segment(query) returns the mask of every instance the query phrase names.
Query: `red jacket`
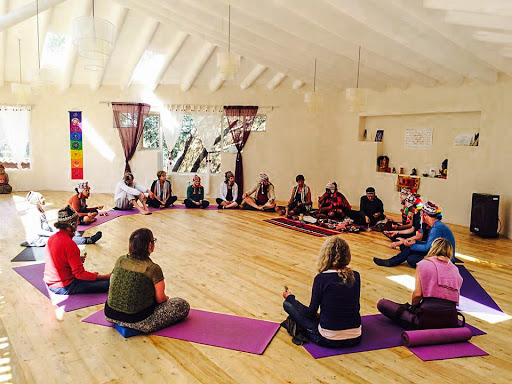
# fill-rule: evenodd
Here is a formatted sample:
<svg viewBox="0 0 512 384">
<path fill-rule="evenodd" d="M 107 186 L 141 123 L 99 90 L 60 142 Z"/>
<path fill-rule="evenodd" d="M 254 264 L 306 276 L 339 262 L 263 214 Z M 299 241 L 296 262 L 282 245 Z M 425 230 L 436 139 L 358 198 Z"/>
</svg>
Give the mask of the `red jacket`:
<svg viewBox="0 0 512 384">
<path fill-rule="evenodd" d="M 78 194 L 76 194 L 70 198 L 68 202 L 69 205 L 77 212 L 78 216 L 87 216 L 88 214 L 87 209 L 87 205 L 85 202 L 85 198 L 83 206 L 78 196 Z"/>
<path fill-rule="evenodd" d="M 50 237 L 45 248 L 45 260 L 44 281 L 50 287 L 55 288 L 59 288 L 67 286 L 72 283 L 74 279 L 94 281 L 97 280 L 97 273 L 93 273 L 85 271 L 83 264 L 80 258 L 80 251 L 78 247 L 72 240 L 73 234 L 67 231 L 60 230 Z"/>
</svg>

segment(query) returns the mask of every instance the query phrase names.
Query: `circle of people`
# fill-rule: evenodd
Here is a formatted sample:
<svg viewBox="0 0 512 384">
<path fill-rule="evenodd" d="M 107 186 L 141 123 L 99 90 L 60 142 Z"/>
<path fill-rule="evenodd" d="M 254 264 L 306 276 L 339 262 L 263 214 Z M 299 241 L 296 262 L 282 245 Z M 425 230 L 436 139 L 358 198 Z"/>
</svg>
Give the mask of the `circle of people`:
<svg viewBox="0 0 512 384">
<path fill-rule="evenodd" d="M 219 209 L 228 209 L 246 205 L 260 211 L 271 210 L 293 217 L 298 214 L 311 213 L 321 218 L 350 220 L 359 224 L 377 226 L 392 240 L 391 246 L 401 251 L 390 259 L 373 258 L 376 265 L 390 267 L 406 262 L 416 269 L 415 286 L 410 303 L 401 304 L 383 298 L 376 306 L 380 312 L 406 329 L 452 328 L 458 326 L 457 306 L 462 279 L 457 268 L 453 263 L 455 243 L 452 232 L 443 222 L 440 209 L 431 202 L 423 203 L 419 196 L 406 189 L 401 190 L 402 221 L 396 222 L 385 216 L 382 201 L 376 196 L 374 188 L 369 187 L 361 200 L 360 211 L 353 211 L 346 198 L 338 191 L 336 182 L 327 183 L 325 191 L 318 199 L 319 209 L 315 214 L 312 209 L 311 192 L 302 175 L 298 175 L 288 204 L 283 208 L 276 205 L 273 185 L 266 174 L 260 174 L 260 180 L 252 189 L 244 193 L 238 204 L 238 189 L 232 172 L 226 172 L 217 201 Z M 51 292 L 68 295 L 101 292 L 109 292 L 104 311 L 107 321 L 148 333 L 167 327 L 186 318 L 190 309 L 188 302 L 178 297 L 170 298 L 166 295 L 163 271 L 150 257 L 155 250 L 157 240 L 149 228 L 138 229 L 130 235 L 127 254 L 117 260 L 112 272 L 107 274 L 86 271 L 84 264 L 86 255 L 81 256 L 75 234 L 78 224 L 89 224 L 96 220 L 102 207 L 88 207 L 86 201 L 90 196 L 90 188 L 87 183 L 80 183 L 66 207 L 58 211 L 58 219 L 54 225 L 57 231 L 46 239 L 44 280 Z M 361 275 L 349 267 L 351 256 L 349 245 L 340 236 L 331 236 L 322 244 L 317 261 L 317 274 L 313 281 L 310 305 L 306 306 L 297 300 L 291 290 L 285 285 L 282 295 L 284 299 L 283 307 L 288 316 L 281 325 L 291 334 L 293 343 L 300 344 L 307 340 L 326 347 L 337 348 L 359 344 L 362 336 L 360 305 Z M 162 208 L 171 206 L 176 200 L 165 172 L 160 171 L 150 190 L 135 183 L 132 173 L 127 173 L 115 189 L 115 209 L 138 209 L 141 214 L 150 214 L 147 207 Z M 196 175 L 187 190 L 187 198 L 184 202 L 187 208 L 204 208 L 208 206 L 200 178 Z M 26 198 L 44 212 L 44 198 L 36 192 L 30 192 Z"/>
</svg>

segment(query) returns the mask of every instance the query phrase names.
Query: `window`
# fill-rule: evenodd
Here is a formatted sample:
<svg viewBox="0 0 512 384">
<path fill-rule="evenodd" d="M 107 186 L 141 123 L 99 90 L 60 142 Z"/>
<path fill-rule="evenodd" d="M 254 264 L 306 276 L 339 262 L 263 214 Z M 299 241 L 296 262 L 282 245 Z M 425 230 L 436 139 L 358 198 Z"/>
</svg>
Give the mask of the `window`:
<svg viewBox="0 0 512 384">
<path fill-rule="evenodd" d="M 17 169 L 31 169 L 29 133 L 30 127 L 30 110 L 26 108 L 4 106 L 0 108 L 0 162 L 6 168 Z"/>
<path fill-rule="evenodd" d="M 155 80 L 155 77 L 161 70 L 165 60 L 165 55 L 152 51 L 146 50 L 137 65 L 134 71 L 132 78 L 132 83 L 139 83 L 143 84 L 150 83 Z"/>
<path fill-rule="evenodd" d="M 147 149 L 156 149 L 160 148 L 160 119 L 159 115 L 155 114 L 149 114 L 144 120 L 143 132 L 142 143 L 142 148 Z"/>
<path fill-rule="evenodd" d="M 250 132 L 262 132 L 266 131 L 266 125 L 267 115 L 257 115 L 254 120 L 253 125 Z M 229 151 L 230 147 L 234 147 L 233 138 L 231 133 L 227 131 L 228 125 L 227 119 L 224 115 L 224 125 L 225 129 L 224 138 L 224 143 L 223 147 L 224 151 Z"/>
</svg>

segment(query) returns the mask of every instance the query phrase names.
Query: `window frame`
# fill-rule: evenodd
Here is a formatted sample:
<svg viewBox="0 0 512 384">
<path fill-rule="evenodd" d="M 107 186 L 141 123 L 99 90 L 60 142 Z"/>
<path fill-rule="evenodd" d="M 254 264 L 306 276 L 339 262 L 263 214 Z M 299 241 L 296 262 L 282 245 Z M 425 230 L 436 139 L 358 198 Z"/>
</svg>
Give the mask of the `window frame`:
<svg viewBox="0 0 512 384">
<path fill-rule="evenodd" d="M 158 147 L 153 148 L 145 147 L 144 144 L 144 126 L 143 128 L 143 132 L 137 149 L 140 151 L 156 151 L 156 150 L 160 151 L 161 155 L 159 156 L 163 156 L 163 133 L 161 127 L 161 118 L 160 113 L 155 111 L 156 112 L 151 112 L 147 115 L 150 116 L 158 116 Z"/>
<path fill-rule="evenodd" d="M 28 166 L 23 168 L 23 164 L 27 164 L 27 162 L 15 163 L 16 167 L 9 167 L 5 165 L 13 163 L 13 162 L 5 160 L 0 156 L 0 162 L 4 165 L 6 172 L 19 171 L 32 171 L 34 163 L 33 154 L 32 129 L 32 117 L 30 120 L 29 126 L 27 143 L 29 147 L 28 154 Z M 8 108 L 13 109 L 28 108 L 28 111 L 32 112 L 32 108 L 28 106 L 20 106 L 6 105 L 2 105 L 1 108 Z"/>
</svg>

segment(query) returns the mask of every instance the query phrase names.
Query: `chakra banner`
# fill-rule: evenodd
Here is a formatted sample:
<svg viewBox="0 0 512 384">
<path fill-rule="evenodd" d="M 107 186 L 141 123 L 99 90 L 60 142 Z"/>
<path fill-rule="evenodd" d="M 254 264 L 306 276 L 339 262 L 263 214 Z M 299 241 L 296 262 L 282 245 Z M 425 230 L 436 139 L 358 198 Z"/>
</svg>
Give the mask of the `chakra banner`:
<svg viewBox="0 0 512 384">
<path fill-rule="evenodd" d="M 71 179 L 83 179 L 83 159 L 82 136 L 82 111 L 69 111 L 70 125 L 70 135 L 71 169 Z"/>
</svg>

